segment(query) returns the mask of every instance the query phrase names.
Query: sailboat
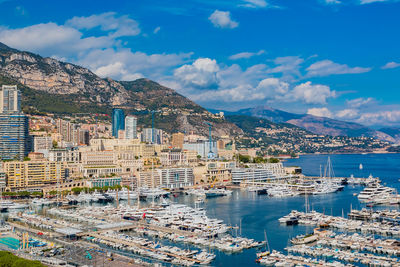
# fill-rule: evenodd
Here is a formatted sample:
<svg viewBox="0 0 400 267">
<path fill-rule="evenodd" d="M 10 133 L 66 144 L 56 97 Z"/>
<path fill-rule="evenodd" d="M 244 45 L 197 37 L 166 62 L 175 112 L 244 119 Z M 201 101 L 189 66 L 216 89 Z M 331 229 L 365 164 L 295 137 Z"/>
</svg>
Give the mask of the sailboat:
<svg viewBox="0 0 400 267">
<path fill-rule="evenodd" d="M 360 162 L 359 169 L 359 170 L 363 170 L 363 166 Z"/>
</svg>

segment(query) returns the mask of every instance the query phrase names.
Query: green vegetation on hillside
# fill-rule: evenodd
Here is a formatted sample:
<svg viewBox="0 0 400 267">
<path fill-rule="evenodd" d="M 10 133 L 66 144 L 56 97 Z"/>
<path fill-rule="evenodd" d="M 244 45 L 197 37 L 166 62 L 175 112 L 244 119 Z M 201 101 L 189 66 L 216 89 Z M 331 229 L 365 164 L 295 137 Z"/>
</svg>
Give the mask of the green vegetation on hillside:
<svg viewBox="0 0 400 267">
<path fill-rule="evenodd" d="M 38 261 L 34 261 L 28 260 L 18 257 L 14 255 L 10 252 L 4 251 L 0 251 L 0 266 L 3 267 L 44 267 L 46 266 L 42 264 Z"/>
<path fill-rule="evenodd" d="M 61 114 L 86 113 L 111 113 L 111 108 L 99 105 L 95 103 L 79 103 L 80 96 L 76 94 L 61 95 L 57 94 L 51 94 L 44 91 L 36 90 L 27 87 L 12 79 L 0 75 L 0 85 L 14 85 L 16 84 L 21 91 L 22 97 L 22 103 L 21 103 L 23 111 L 30 114 L 52 113 Z"/>
</svg>

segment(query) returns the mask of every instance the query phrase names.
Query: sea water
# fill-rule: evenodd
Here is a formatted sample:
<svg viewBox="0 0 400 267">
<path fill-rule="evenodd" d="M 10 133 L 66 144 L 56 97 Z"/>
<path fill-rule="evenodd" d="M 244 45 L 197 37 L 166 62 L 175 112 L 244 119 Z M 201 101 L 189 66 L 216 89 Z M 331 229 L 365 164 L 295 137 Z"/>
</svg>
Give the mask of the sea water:
<svg viewBox="0 0 400 267">
<path fill-rule="evenodd" d="M 266 233 L 270 248 L 284 252 L 284 248 L 290 245 L 289 240 L 299 234 L 312 233 L 313 227 L 309 226 L 288 226 L 279 224 L 278 219 L 293 210 L 305 211 L 305 200 L 304 196 L 281 198 L 272 198 L 265 195 L 260 195 L 244 190 L 234 190 L 232 196 L 207 199 L 204 204 L 208 217 L 222 219 L 226 223 L 233 226 L 242 226 L 237 234 L 260 241 L 264 240 L 264 230 Z M 367 177 L 371 174 L 380 178 L 383 184 L 400 189 L 400 154 L 347 154 L 343 155 L 329 155 L 336 177 L 348 177 L 352 174 L 356 177 Z M 364 208 L 355 195 L 361 191 L 364 187 L 348 185 L 343 191 L 324 195 L 309 196 L 309 204 L 311 209 L 331 215 L 340 216 L 348 214 L 351 205 L 355 208 Z M 217 257 L 213 262 L 211 266 L 260 266 L 255 262 L 257 249 L 250 249 L 237 254 L 226 254 L 215 250 Z M 284 166 L 302 166 L 303 173 L 307 175 L 319 176 L 321 167 L 323 171 L 327 161 L 328 155 L 304 155 L 296 159 L 290 159 L 284 162 Z M 183 196 L 173 200 L 192 206 L 194 202 L 194 198 L 190 196 Z M 363 170 L 359 170 L 360 162 L 363 166 Z M 398 209 L 398 206 L 392 206 L 391 209 Z"/>
</svg>

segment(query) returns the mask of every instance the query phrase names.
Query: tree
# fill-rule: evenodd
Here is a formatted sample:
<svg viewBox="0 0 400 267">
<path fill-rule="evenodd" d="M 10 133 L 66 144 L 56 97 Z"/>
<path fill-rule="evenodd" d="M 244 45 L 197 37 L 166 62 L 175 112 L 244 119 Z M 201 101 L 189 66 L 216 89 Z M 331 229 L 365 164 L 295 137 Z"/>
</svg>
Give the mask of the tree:
<svg viewBox="0 0 400 267">
<path fill-rule="evenodd" d="M 249 163 L 250 161 L 250 156 L 243 155 L 239 154 L 239 161 L 245 163 Z"/>
<path fill-rule="evenodd" d="M 58 144 L 56 140 L 53 140 L 52 144 L 53 148 L 57 148 L 58 146 Z"/>
<path fill-rule="evenodd" d="M 31 195 L 31 196 L 35 197 L 36 196 L 43 197 L 43 193 L 42 192 L 34 191 L 36 192 L 32 192 Z"/>
<path fill-rule="evenodd" d="M 271 163 L 278 163 L 281 161 L 277 158 L 270 158 L 269 161 Z"/>
<path fill-rule="evenodd" d="M 72 193 L 77 195 L 78 194 L 83 190 L 83 188 L 77 187 L 71 189 Z"/>
</svg>

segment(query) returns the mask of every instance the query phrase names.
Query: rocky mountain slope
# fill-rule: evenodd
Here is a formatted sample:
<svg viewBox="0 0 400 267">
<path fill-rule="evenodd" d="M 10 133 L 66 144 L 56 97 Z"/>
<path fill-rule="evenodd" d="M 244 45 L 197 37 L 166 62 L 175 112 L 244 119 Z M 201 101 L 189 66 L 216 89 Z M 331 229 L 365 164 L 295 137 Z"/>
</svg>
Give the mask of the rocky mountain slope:
<svg viewBox="0 0 400 267">
<path fill-rule="evenodd" d="M 0 84 L 18 84 L 23 94 L 23 105 L 25 110 L 36 109 L 41 112 L 60 113 L 110 113 L 113 107 L 123 108 L 128 113 L 136 114 L 139 118 L 139 122 L 150 125 L 150 115 L 148 111 L 153 110 L 159 111 L 156 116 L 156 126 L 171 132 L 182 131 L 193 131 L 203 134 L 208 134 L 208 128 L 204 121 L 211 121 L 214 126 L 214 135 L 239 135 L 244 132 L 235 125 L 213 115 L 200 106 L 169 88 L 160 85 L 147 79 L 140 79 L 133 81 L 116 81 L 108 78 L 102 79 L 88 69 L 69 63 L 61 62 L 52 58 L 44 58 L 33 53 L 17 50 L 0 43 Z"/>
<path fill-rule="evenodd" d="M 259 107 L 247 109 L 243 109 L 236 112 L 238 114 L 254 116 L 264 118 L 279 123 L 283 122 L 292 124 L 307 130 L 313 133 L 318 134 L 336 136 L 343 136 L 356 137 L 361 136 L 377 138 L 384 141 L 396 142 L 395 138 L 388 134 L 382 131 L 378 131 L 356 123 L 341 121 L 324 117 L 320 117 L 307 114 L 299 114 L 291 113 L 265 106 L 259 106 Z"/>
</svg>

